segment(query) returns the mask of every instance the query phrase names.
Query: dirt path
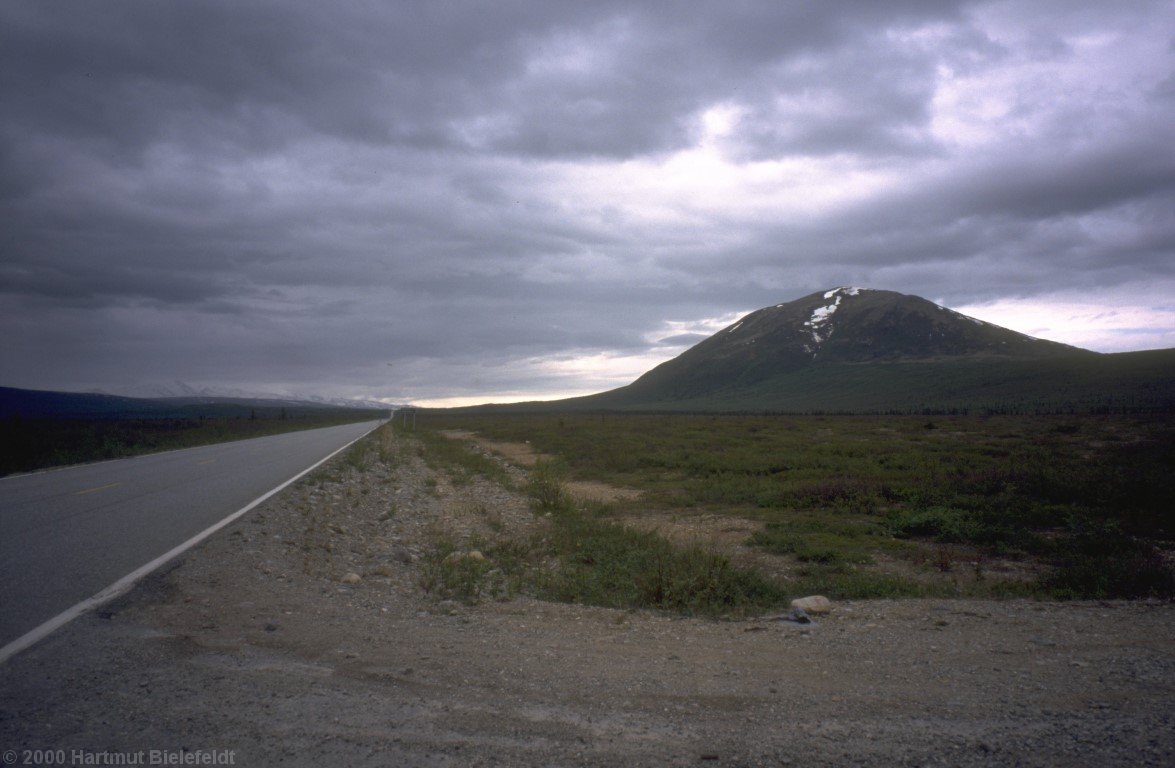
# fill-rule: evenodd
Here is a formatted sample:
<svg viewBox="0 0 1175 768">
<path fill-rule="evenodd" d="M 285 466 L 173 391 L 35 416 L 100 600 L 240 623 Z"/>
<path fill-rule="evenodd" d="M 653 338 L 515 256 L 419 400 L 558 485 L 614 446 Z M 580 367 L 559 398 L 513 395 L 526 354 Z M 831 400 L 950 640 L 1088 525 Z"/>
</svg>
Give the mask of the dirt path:
<svg viewBox="0 0 1175 768">
<path fill-rule="evenodd" d="M 147 750 L 233 751 L 234 765 L 575 766 L 759 765 L 1166 766 L 1175 761 L 1175 609 L 1167 603 L 1073 603 L 946 601 L 868 601 L 843 604 L 813 627 L 769 620 L 720 622 L 518 600 L 469 606 L 438 600 L 421 589 L 422 556 L 438 542 L 543 530 L 522 496 L 477 479 L 461 486 L 425 467 L 413 443 L 391 445 L 392 461 L 357 471 L 336 460 L 335 481 L 304 481 L 266 503 L 106 610 L 79 620 L 0 669 L 0 750 L 65 749 L 69 758 Z"/>
</svg>

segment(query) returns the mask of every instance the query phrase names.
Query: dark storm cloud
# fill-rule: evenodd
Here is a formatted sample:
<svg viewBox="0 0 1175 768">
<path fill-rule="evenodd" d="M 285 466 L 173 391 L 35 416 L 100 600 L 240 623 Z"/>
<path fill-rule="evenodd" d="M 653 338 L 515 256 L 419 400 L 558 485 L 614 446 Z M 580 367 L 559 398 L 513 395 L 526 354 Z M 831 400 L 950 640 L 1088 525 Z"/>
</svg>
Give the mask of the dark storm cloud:
<svg viewBox="0 0 1175 768">
<path fill-rule="evenodd" d="M 629 359 L 630 373 L 713 330 L 703 322 L 849 281 L 964 302 L 1133 282 L 1159 287 L 1173 281 L 1175 72 L 1170 3 L 788 2 L 703 3 L 205 2 L 4 3 L 0 8 L 0 311 L 5 329 L 3 383 L 45 387 L 102 386 L 177 379 L 275 389 L 406 396 L 587 389 L 605 382 L 611 358 Z"/>
<path fill-rule="evenodd" d="M 952 3 L 844 4 L 819 11 L 788 2 L 744 7 L 657 4 L 597 3 L 403 3 L 393 4 L 244 3 L 224 1 L 169 5 L 147 2 L 27 4 L 6 8 L 7 22 L 0 35 L 6 102 L 23 106 L 8 119 L 10 128 L 95 144 L 132 162 L 153 140 L 179 140 L 211 150 L 278 150 L 308 132 L 375 144 L 477 149 L 487 146 L 526 154 L 626 156 L 669 149 L 688 140 L 683 121 L 693 109 L 732 93 L 754 103 L 800 86 L 815 93 L 840 93 L 851 70 L 854 90 L 843 99 L 867 101 L 867 110 L 853 119 L 885 114 L 895 121 L 919 107 L 921 86 L 912 89 L 903 82 L 926 76 L 888 66 L 863 83 L 858 75 L 877 62 L 861 30 L 954 15 Z M 833 52 L 831 63 L 813 59 Z"/>
</svg>

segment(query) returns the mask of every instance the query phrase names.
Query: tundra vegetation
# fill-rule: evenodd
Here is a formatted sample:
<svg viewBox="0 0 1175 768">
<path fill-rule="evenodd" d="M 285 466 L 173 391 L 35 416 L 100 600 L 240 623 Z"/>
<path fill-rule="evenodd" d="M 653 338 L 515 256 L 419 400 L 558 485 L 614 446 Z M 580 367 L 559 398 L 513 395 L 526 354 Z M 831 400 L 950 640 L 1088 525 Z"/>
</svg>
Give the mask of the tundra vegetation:
<svg viewBox="0 0 1175 768">
<path fill-rule="evenodd" d="M 493 574 L 498 596 L 524 590 L 546 598 L 612 606 L 665 608 L 689 613 L 728 614 L 780 605 L 785 596 L 817 591 L 835 598 L 926 596 L 1036 597 L 1061 599 L 1175 597 L 1173 499 L 1175 495 L 1175 416 L 839 416 L 432 413 L 421 417 L 417 432 L 424 453 L 466 478 L 479 473 L 508 484 L 498 464 L 439 433 L 458 428 L 495 441 L 528 442 L 544 459 L 530 471 L 527 486 L 535 511 L 551 520 L 549 532 L 526 541 L 502 538 L 486 543 L 485 561 L 465 562 L 445 551 L 434 558 L 434 584 L 443 588 L 448 570 L 461 598 L 477 598 L 479 574 Z M 738 522 L 725 530 L 748 530 L 741 548 L 765 554 L 782 568 L 764 569 L 753 558 L 733 559 L 699 537 L 683 545 L 639 521 L 690 518 Z M 569 481 L 593 481 L 639 492 L 605 503 L 579 501 L 566 490 Z"/>
</svg>

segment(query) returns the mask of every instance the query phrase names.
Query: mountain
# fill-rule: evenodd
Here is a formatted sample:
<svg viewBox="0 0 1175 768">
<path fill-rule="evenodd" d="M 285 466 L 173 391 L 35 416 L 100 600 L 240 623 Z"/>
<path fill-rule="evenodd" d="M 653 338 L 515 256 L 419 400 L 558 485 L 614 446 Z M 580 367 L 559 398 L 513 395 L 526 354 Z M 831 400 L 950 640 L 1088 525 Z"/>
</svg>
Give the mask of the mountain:
<svg viewBox="0 0 1175 768">
<path fill-rule="evenodd" d="M 654 401 L 690 399 L 736 388 L 745 388 L 779 376 L 831 365 L 884 363 L 972 358 L 1038 359 L 1063 355 L 1092 355 L 1096 353 L 1037 339 L 970 318 L 918 297 L 887 291 L 852 288 L 837 288 L 753 312 L 680 355 L 648 372 L 626 389 L 626 396 Z"/>
<path fill-rule="evenodd" d="M 841 287 L 755 311 L 622 388 L 595 395 L 527 407 L 532 410 L 606 410 L 850 412 L 923 411 L 1062 412 L 1175 410 L 1175 350 L 1114 354 L 1102 354 L 1021 334 L 956 312 L 919 297 L 890 291 Z"/>
</svg>

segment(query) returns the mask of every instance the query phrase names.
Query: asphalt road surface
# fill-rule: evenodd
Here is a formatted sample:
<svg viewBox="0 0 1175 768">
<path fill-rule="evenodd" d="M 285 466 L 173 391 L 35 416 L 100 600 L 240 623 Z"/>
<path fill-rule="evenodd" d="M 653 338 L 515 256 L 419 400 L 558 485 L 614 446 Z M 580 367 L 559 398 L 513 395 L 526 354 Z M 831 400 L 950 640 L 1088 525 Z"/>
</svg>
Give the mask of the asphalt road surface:
<svg viewBox="0 0 1175 768">
<path fill-rule="evenodd" d="M 0 479 L 0 646 L 6 645 L 185 542 L 379 425 L 377 421 L 296 432 L 84 465 Z"/>
</svg>

